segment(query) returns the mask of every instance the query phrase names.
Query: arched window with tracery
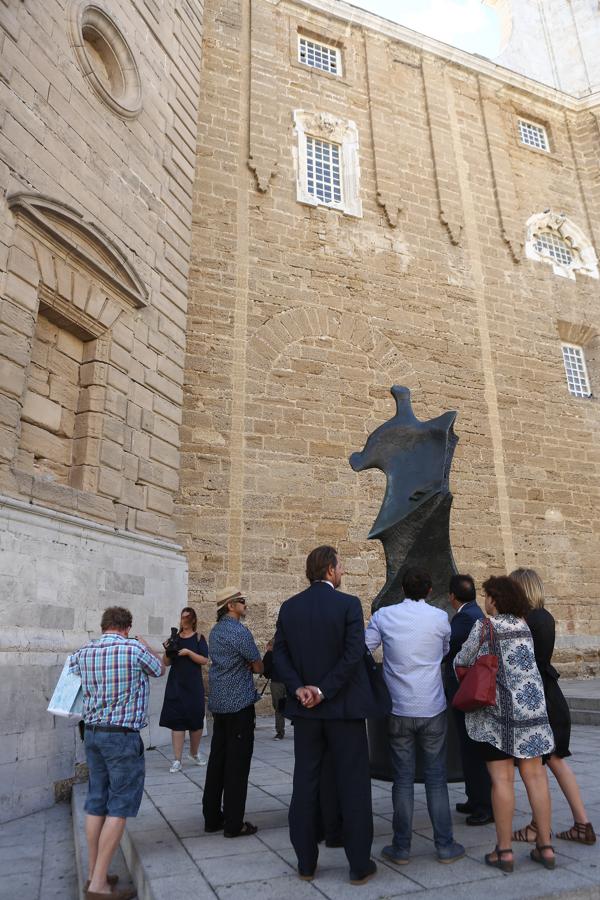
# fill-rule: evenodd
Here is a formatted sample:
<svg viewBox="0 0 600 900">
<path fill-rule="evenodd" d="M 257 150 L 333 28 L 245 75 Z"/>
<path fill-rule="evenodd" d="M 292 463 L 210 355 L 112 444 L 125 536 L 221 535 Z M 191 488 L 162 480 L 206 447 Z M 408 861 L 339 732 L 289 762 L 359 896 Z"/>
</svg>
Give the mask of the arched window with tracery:
<svg viewBox="0 0 600 900">
<path fill-rule="evenodd" d="M 548 210 L 531 216 L 527 222 L 526 253 L 527 258 L 552 265 L 554 273 L 574 280 L 577 273 L 598 279 L 598 260 L 593 246 L 582 230 L 563 214 L 557 214 Z"/>
</svg>

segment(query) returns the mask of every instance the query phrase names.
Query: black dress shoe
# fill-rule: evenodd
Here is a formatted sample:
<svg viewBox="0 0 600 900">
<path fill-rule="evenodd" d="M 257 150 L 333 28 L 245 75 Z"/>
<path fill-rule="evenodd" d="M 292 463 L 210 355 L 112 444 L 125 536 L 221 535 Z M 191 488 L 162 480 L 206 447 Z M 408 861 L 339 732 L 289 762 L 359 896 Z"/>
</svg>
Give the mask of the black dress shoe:
<svg viewBox="0 0 600 900">
<path fill-rule="evenodd" d="M 368 866 L 367 870 L 364 874 L 360 875 L 350 871 L 350 884 L 355 885 L 361 885 L 365 883 L 376 874 L 377 868 L 375 861 L 371 859 Z"/>
<path fill-rule="evenodd" d="M 301 880 L 308 882 L 314 880 L 315 874 L 315 870 L 309 871 L 298 867 L 298 875 Z"/>
<path fill-rule="evenodd" d="M 490 812 L 482 812 L 474 814 L 468 815 L 464 823 L 469 826 L 483 826 L 494 822 L 494 815 Z"/>
<path fill-rule="evenodd" d="M 464 803 L 456 803 L 456 811 L 461 814 L 473 814 L 473 808 L 469 802 Z"/>
</svg>

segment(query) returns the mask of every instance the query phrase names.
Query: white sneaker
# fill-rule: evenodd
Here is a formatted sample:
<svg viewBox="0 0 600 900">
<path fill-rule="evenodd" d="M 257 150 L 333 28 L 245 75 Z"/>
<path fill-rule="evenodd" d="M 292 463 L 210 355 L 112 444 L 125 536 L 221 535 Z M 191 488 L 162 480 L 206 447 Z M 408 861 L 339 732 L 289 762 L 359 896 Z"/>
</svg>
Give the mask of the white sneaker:
<svg viewBox="0 0 600 900">
<path fill-rule="evenodd" d="M 169 770 L 170 773 L 176 773 L 181 771 L 182 769 L 182 765 L 181 761 L 176 759 L 172 764 Z"/>
<path fill-rule="evenodd" d="M 195 765 L 202 766 L 207 766 L 207 761 L 203 758 L 202 758 L 199 753 L 195 755 L 190 754 L 189 758 Z"/>
</svg>

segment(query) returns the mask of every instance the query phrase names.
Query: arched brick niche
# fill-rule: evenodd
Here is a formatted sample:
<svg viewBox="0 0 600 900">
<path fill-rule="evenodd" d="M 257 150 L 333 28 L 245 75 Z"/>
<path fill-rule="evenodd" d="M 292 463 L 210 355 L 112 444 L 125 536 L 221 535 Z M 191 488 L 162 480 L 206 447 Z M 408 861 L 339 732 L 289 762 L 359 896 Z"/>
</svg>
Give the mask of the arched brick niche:
<svg viewBox="0 0 600 900">
<path fill-rule="evenodd" d="M 372 586 L 384 581 L 384 560 L 378 541 L 365 545 L 365 536 L 380 507 L 385 477 L 376 470 L 357 476 L 348 465 L 348 454 L 362 447 L 369 431 L 393 414 L 389 388 L 397 380 L 410 385 L 419 395 L 420 381 L 411 362 L 387 336 L 375 329 L 366 317 L 327 309 L 300 308 L 275 316 L 260 327 L 250 340 L 247 353 L 248 371 L 245 411 L 244 516 L 244 573 L 250 576 L 261 597 L 274 603 L 291 584 L 302 587 L 304 557 L 311 547 L 325 542 L 339 545 L 351 583 L 367 603 Z M 285 560 L 285 572 L 278 573 L 278 558 Z"/>
</svg>

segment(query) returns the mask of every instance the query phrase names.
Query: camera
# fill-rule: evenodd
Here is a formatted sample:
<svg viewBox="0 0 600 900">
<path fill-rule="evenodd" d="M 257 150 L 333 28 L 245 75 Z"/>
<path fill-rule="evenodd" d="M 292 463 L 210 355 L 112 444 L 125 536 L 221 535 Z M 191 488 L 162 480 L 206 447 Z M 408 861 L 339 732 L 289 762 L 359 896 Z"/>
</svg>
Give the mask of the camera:
<svg viewBox="0 0 600 900">
<path fill-rule="evenodd" d="M 167 658 L 172 659 L 178 656 L 180 645 L 179 629 L 172 627 L 170 636 L 163 644 Z"/>
</svg>

